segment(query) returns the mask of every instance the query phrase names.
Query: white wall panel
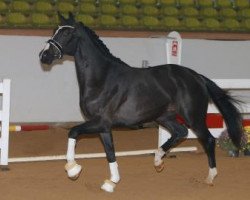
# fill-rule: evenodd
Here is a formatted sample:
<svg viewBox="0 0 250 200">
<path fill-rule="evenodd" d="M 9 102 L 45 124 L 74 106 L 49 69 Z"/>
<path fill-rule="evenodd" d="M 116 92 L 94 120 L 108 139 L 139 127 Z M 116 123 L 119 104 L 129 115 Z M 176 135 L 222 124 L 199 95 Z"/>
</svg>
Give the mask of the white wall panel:
<svg viewBox="0 0 250 200">
<path fill-rule="evenodd" d="M 0 79 L 7 78 L 12 79 L 11 96 L 11 122 L 55 122 L 82 121 L 82 116 L 79 109 L 78 88 L 75 72 L 74 63 L 72 59 L 57 63 L 49 70 L 44 71 L 40 64 L 38 56 L 39 52 L 44 46 L 47 37 L 19 36 L 0 36 Z M 234 78 L 250 78 L 250 58 L 249 54 L 250 50 L 250 41 L 219 41 L 183 39 L 183 64 L 211 78 L 223 78 L 227 79 Z M 166 63 L 164 38 L 102 38 L 105 43 L 113 54 L 134 67 L 141 67 L 143 60 L 148 60 L 150 65 L 156 65 Z"/>
</svg>

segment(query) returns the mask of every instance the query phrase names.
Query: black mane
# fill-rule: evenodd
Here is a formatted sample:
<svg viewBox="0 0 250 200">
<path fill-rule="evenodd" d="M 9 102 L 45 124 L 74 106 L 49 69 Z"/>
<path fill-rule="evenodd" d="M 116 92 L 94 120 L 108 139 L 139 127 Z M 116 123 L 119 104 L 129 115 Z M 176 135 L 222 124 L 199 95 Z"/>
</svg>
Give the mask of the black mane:
<svg viewBox="0 0 250 200">
<path fill-rule="evenodd" d="M 99 37 L 93 30 L 86 26 L 82 23 L 80 22 L 79 24 L 81 25 L 82 29 L 86 32 L 89 37 L 94 43 L 98 48 L 104 55 L 112 60 L 120 63 L 123 64 L 127 65 L 126 63 L 121 60 L 121 59 L 114 56 L 103 42 Z"/>
</svg>

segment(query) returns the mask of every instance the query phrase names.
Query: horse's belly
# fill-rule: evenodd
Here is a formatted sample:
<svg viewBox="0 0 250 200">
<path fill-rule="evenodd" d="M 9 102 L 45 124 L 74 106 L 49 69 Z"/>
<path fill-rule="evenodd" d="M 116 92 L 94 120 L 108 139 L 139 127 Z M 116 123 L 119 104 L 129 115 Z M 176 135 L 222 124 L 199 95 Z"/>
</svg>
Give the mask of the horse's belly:
<svg viewBox="0 0 250 200">
<path fill-rule="evenodd" d="M 139 102 L 141 103 L 128 104 L 124 106 L 122 106 L 116 114 L 114 122 L 115 121 L 121 124 L 128 125 L 132 125 L 150 121 L 154 120 L 163 113 L 167 106 L 166 104 L 163 105 L 151 103 Z"/>
</svg>

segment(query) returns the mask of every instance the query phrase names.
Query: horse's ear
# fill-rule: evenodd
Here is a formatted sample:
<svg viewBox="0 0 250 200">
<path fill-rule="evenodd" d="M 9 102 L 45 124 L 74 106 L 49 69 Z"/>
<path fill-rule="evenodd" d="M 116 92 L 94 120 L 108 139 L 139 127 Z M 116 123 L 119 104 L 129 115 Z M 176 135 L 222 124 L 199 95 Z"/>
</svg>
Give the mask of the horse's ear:
<svg viewBox="0 0 250 200">
<path fill-rule="evenodd" d="M 68 21 L 71 25 L 75 24 L 75 17 L 72 12 L 69 12 L 69 16 Z"/>
<path fill-rule="evenodd" d="M 82 30 L 83 26 L 82 22 L 77 22 L 76 24 L 75 22 L 75 27 L 76 29 L 75 34 L 77 37 L 81 37 L 82 35 Z"/>
<path fill-rule="evenodd" d="M 64 17 L 59 11 L 58 14 L 59 20 L 61 25 L 63 25 L 67 24 L 67 21 Z"/>
<path fill-rule="evenodd" d="M 72 25 L 72 26 L 75 24 L 75 20 L 74 15 L 70 12 L 69 11 L 69 16 L 67 20 L 60 12 L 58 12 L 59 22 L 60 20 L 60 25 Z"/>
</svg>

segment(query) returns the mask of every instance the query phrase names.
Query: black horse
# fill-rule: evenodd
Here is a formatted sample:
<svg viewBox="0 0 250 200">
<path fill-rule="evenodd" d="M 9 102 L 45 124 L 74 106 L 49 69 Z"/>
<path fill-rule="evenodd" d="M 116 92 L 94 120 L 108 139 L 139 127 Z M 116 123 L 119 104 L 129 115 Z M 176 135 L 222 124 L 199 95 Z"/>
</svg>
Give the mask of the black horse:
<svg viewBox="0 0 250 200">
<path fill-rule="evenodd" d="M 70 178 L 77 178 L 81 171 L 81 166 L 74 161 L 76 139 L 83 134 L 88 134 L 99 133 L 104 145 L 105 150 L 109 164 L 111 175 L 110 179 L 105 181 L 101 188 L 111 193 L 120 179 L 111 132 L 112 127 L 136 125 L 151 121 L 154 121 L 169 130 L 171 134 L 171 138 L 158 149 L 155 154 L 155 166 L 158 171 L 163 170 L 163 163 L 162 158 L 168 150 L 189 134 L 186 125 L 194 131 L 202 144 L 208 157 L 209 169 L 209 173 L 206 180 L 208 184 L 212 184 L 214 178 L 217 174 L 215 156 L 215 139 L 209 131 L 206 125 L 206 117 L 209 100 L 211 99 L 217 107 L 223 116 L 230 136 L 235 145 L 240 148 L 240 143 L 243 130 L 242 125 L 242 117 L 235 105 L 235 100 L 208 78 L 186 67 L 175 65 L 164 65 L 141 69 L 133 68 L 111 54 L 109 50 L 94 32 L 89 28 L 83 24 L 75 21 L 72 13 L 67 20 L 59 14 L 61 24 L 51 39 L 47 41 L 45 48 L 40 53 L 40 59 L 42 63 L 50 64 L 56 59 L 61 59 L 64 54 L 74 56 L 77 75 L 80 91 L 80 106 L 83 113 L 88 120 L 82 124 L 74 127 L 70 130 L 68 137 L 67 163 L 65 168 Z M 176 119 L 177 114 L 181 116 L 185 121 L 185 125 L 179 123 Z"/>
</svg>

